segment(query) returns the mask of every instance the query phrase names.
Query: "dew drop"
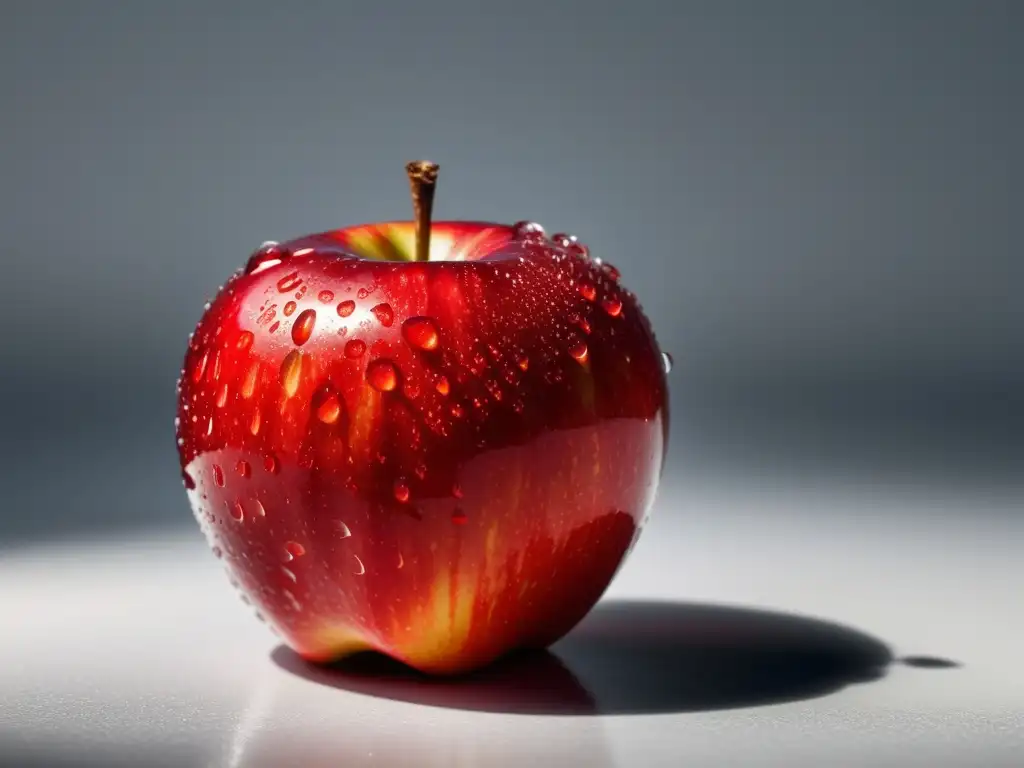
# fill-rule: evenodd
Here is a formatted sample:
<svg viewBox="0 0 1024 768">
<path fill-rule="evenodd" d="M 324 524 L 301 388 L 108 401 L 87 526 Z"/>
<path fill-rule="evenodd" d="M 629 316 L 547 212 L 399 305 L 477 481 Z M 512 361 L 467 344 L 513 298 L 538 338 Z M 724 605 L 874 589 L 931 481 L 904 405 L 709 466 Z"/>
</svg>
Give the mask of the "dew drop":
<svg viewBox="0 0 1024 768">
<path fill-rule="evenodd" d="M 341 403 L 337 395 L 332 391 L 328 389 L 323 389 L 314 400 L 315 413 L 318 419 L 322 422 L 329 425 L 336 423 L 341 413 Z"/>
<path fill-rule="evenodd" d="M 301 376 L 302 354 L 297 350 L 292 350 L 285 358 L 281 365 L 280 374 L 280 383 L 287 397 L 293 397 L 296 393 L 299 387 Z"/>
<path fill-rule="evenodd" d="M 286 558 L 286 562 L 288 562 L 295 558 L 303 556 L 306 551 L 303 545 L 294 541 L 289 541 L 284 545 Z"/>
<path fill-rule="evenodd" d="M 318 294 L 318 300 L 322 303 L 326 304 L 331 302 L 334 298 L 334 294 L 332 291 L 324 289 L 326 290 L 321 290 Z"/>
<path fill-rule="evenodd" d="M 235 501 L 231 508 L 230 507 L 231 516 L 233 519 L 239 522 L 243 521 L 244 517 L 244 509 L 239 501 Z"/>
<path fill-rule="evenodd" d="M 337 305 L 337 312 L 340 317 L 348 317 L 355 311 L 355 302 L 352 300 L 344 300 Z"/>
<path fill-rule="evenodd" d="M 373 307 L 371 311 L 380 323 L 385 327 L 389 327 L 393 324 L 394 314 L 391 306 L 387 303 L 382 303 Z"/>
<path fill-rule="evenodd" d="M 540 240 L 544 238 L 545 234 L 544 228 L 538 222 L 528 221 L 520 221 L 513 225 L 513 238 L 519 240 Z"/>
<path fill-rule="evenodd" d="M 665 373 L 668 374 L 672 369 L 674 362 L 672 356 L 666 352 L 662 352 L 662 366 Z"/>
<path fill-rule="evenodd" d="M 385 358 L 380 358 L 370 363 L 367 367 L 366 374 L 366 378 L 369 384 L 375 389 L 382 392 L 388 392 L 393 390 L 398 386 L 400 376 L 398 370 L 392 361 Z"/>
<path fill-rule="evenodd" d="M 299 277 L 298 272 L 292 272 L 278 280 L 276 285 L 279 292 L 284 293 L 288 293 L 297 289 L 302 283 L 302 279 Z"/>
<path fill-rule="evenodd" d="M 241 333 L 238 338 L 236 344 L 237 349 L 243 351 L 247 350 L 252 346 L 254 339 L 254 334 L 250 331 L 246 330 Z"/>
<path fill-rule="evenodd" d="M 556 233 L 550 238 L 553 243 L 561 247 L 566 248 L 573 243 L 578 239 L 574 236 L 563 233 Z"/>
<path fill-rule="evenodd" d="M 223 408 L 227 404 L 229 392 L 228 382 L 224 382 L 218 389 L 215 402 L 216 407 Z"/>
<path fill-rule="evenodd" d="M 253 361 L 247 371 L 242 383 L 240 390 L 241 396 L 245 399 L 250 399 L 254 394 L 259 377 L 261 366 L 260 361 Z"/>
<path fill-rule="evenodd" d="M 581 281 L 578 287 L 579 293 L 588 301 L 593 301 L 596 296 L 596 290 L 593 284 L 586 281 Z"/>
<path fill-rule="evenodd" d="M 436 385 L 436 391 L 440 394 L 444 396 L 448 395 L 450 391 L 450 386 L 448 380 L 445 376 L 441 375 L 437 380 Z"/>
<path fill-rule="evenodd" d="M 236 471 L 242 478 L 249 478 L 251 475 L 251 466 L 245 459 L 240 459 L 236 464 Z"/>
<path fill-rule="evenodd" d="M 272 455 L 269 455 L 264 458 L 264 468 L 266 472 L 276 475 L 279 471 L 280 467 L 279 463 L 276 457 Z"/>
<path fill-rule="evenodd" d="M 193 383 L 197 383 L 201 381 L 208 363 L 209 349 L 206 349 L 195 364 L 192 370 L 192 379 Z"/>
<path fill-rule="evenodd" d="M 297 305 L 295 301 L 288 301 L 284 307 L 283 312 L 286 317 L 291 315 L 296 311 Z"/>
<path fill-rule="evenodd" d="M 274 241 L 267 241 L 260 246 L 250 257 L 246 265 L 245 270 L 246 274 L 252 275 L 270 268 L 277 265 L 290 256 L 289 252 Z"/>
<path fill-rule="evenodd" d="M 366 298 L 371 291 L 366 288 L 360 288 L 357 294 L 357 298 L 362 299 Z"/>
<path fill-rule="evenodd" d="M 352 554 L 356 564 L 356 569 L 353 575 L 361 575 L 365 574 L 366 570 L 364 565 L 358 555 Z"/>
<path fill-rule="evenodd" d="M 253 499 L 252 504 L 256 514 L 260 517 L 265 517 L 266 513 L 265 509 L 261 502 L 257 499 Z"/>
<path fill-rule="evenodd" d="M 297 577 L 293 571 L 282 565 L 281 569 L 282 573 L 287 577 L 294 583 L 297 583 Z"/>
<path fill-rule="evenodd" d="M 394 482 L 393 489 L 394 497 L 400 502 L 407 502 L 410 497 L 410 490 L 407 482 L 405 478 L 399 477 Z"/>
<path fill-rule="evenodd" d="M 460 508 L 456 508 L 452 514 L 451 520 L 453 524 L 458 525 L 463 525 L 468 522 L 468 518 L 465 512 Z"/>
<path fill-rule="evenodd" d="M 422 463 L 417 465 L 414 471 L 417 477 L 421 480 L 425 479 L 428 470 L 426 465 Z"/>
<path fill-rule="evenodd" d="M 588 247 L 582 243 L 575 240 L 566 245 L 566 249 L 570 255 L 580 258 L 587 259 L 590 255 Z"/>
<path fill-rule="evenodd" d="M 298 315 L 292 326 L 291 334 L 293 342 L 299 346 L 305 344 L 311 336 L 315 325 L 316 317 L 316 311 L 311 308 L 305 310 Z"/>
<path fill-rule="evenodd" d="M 621 275 L 620 271 L 613 265 L 607 262 L 603 262 L 602 268 L 605 273 L 611 280 L 616 281 L 620 279 Z"/>
<path fill-rule="evenodd" d="M 275 321 L 269 326 L 268 331 L 269 334 L 274 334 L 279 329 L 280 325 L 280 321 Z"/>
<path fill-rule="evenodd" d="M 362 341 L 358 339 L 352 339 L 345 344 L 344 353 L 347 358 L 354 359 L 361 357 L 366 352 L 366 344 Z"/>
<path fill-rule="evenodd" d="M 406 342 L 416 348 L 429 351 L 437 349 L 439 342 L 439 334 L 435 323 L 430 317 L 418 316 L 407 319 L 402 326 L 402 335 Z"/>
<path fill-rule="evenodd" d="M 516 362 L 520 369 L 525 372 L 529 366 L 529 361 L 528 357 L 524 354 L 520 354 L 517 358 Z"/>
<path fill-rule="evenodd" d="M 601 303 L 602 307 L 609 316 L 614 317 L 620 316 L 622 309 L 622 302 L 618 299 L 614 297 L 606 297 Z"/>
<path fill-rule="evenodd" d="M 576 340 L 569 348 L 570 355 L 580 363 L 585 363 L 588 358 L 588 348 L 586 344 L 583 340 Z"/>
<path fill-rule="evenodd" d="M 223 487 L 225 483 L 225 479 L 223 469 L 218 465 L 213 465 L 213 475 L 215 484 L 219 487 Z"/>
<path fill-rule="evenodd" d="M 249 424 L 249 430 L 252 435 L 255 436 L 259 433 L 261 425 L 261 412 L 259 408 L 255 408 L 253 412 Z"/>
</svg>

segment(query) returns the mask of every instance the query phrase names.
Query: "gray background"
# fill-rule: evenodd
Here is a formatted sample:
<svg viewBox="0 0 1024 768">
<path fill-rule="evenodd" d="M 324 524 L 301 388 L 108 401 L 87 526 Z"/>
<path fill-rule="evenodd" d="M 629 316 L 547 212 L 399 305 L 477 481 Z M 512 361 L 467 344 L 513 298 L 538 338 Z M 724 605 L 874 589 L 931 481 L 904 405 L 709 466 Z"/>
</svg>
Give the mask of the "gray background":
<svg viewBox="0 0 1024 768">
<path fill-rule="evenodd" d="M 794 472 L 795 477 L 994 479 L 1018 474 L 1024 374 L 1020 208 L 1024 10 L 1015 2 L 849 3 L 446 3 L 300 3 L 7 2 L 0 27 L 0 217 L 6 300 L 0 304 L 4 463 L 13 493 L 0 516 L 5 540 L 189 521 L 173 466 L 173 387 L 186 339 L 206 299 L 258 243 L 357 222 L 409 215 L 402 162 L 427 156 L 443 164 L 438 217 L 540 220 L 548 229 L 573 231 L 618 267 L 647 308 L 664 348 L 675 355 L 672 472 Z"/>
</svg>

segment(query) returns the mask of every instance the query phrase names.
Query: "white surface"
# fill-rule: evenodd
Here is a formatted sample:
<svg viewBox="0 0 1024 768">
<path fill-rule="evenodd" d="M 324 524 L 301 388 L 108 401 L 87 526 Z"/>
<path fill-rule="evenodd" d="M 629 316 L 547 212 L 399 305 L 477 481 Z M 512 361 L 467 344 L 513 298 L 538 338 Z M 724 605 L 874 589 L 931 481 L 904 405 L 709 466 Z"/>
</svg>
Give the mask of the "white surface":
<svg viewBox="0 0 1024 768">
<path fill-rule="evenodd" d="M 542 766 L 819 765 L 1024 765 L 1024 606 L 1021 599 L 1024 529 L 1015 500 L 917 496 L 750 492 L 682 495 L 665 490 L 648 530 L 606 597 L 683 600 L 743 605 L 814 616 L 858 629 L 889 644 L 896 656 L 927 655 L 959 661 L 959 669 L 920 669 L 894 663 L 882 679 L 848 686 L 826 696 L 769 705 L 698 711 L 591 716 L 504 714 L 408 703 L 317 684 L 287 671 L 270 660 L 278 641 L 241 605 L 197 534 L 7 552 L 0 563 L 0 757 L 5 765 L 386 766 Z"/>
</svg>

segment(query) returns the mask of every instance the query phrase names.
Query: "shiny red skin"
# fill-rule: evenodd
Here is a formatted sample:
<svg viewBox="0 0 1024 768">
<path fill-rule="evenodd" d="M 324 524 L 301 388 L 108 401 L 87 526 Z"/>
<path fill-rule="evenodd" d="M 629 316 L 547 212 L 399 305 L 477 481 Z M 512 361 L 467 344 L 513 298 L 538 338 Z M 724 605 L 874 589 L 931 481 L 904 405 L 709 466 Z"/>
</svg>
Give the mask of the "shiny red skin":
<svg viewBox="0 0 1024 768">
<path fill-rule="evenodd" d="M 438 222 L 432 228 L 434 247 L 450 260 L 417 263 L 366 259 L 367 242 L 388 245 L 380 231 L 411 237 L 411 223 L 372 225 L 305 237 L 262 252 L 228 282 L 208 308 L 190 340 L 178 391 L 178 446 L 187 495 L 203 532 L 242 593 L 298 653 L 309 660 L 328 661 L 362 650 L 378 650 L 427 673 L 459 673 L 477 668 L 514 649 L 546 647 L 571 629 L 599 599 L 637 538 L 660 479 L 668 433 L 667 389 L 662 357 L 648 321 L 614 269 L 588 258 L 583 248 L 493 224 Z M 361 356 L 347 356 L 345 345 L 354 340 L 366 346 Z M 397 386 L 388 392 L 388 366 L 393 363 Z"/>
</svg>

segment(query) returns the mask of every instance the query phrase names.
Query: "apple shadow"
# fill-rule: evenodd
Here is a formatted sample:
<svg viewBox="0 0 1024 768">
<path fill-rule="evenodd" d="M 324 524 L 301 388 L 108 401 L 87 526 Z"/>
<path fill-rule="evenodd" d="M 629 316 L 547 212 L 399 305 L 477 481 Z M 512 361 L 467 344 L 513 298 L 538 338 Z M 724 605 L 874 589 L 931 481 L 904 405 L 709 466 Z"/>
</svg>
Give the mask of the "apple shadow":
<svg viewBox="0 0 1024 768">
<path fill-rule="evenodd" d="M 697 712 L 766 705 L 826 696 L 852 684 L 878 680 L 895 660 L 887 644 L 860 631 L 825 621 L 777 612 L 709 604 L 609 600 L 601 603 L 568 635 L 547 651 L 517 653 L 473 674 L 452 678 L 431 678 L 377 653 L 364 653 L 331 665 L 310 664 L 283 645 L 272 651 L 272 659 L 280 668 L 316 683 L 366 695 L 438 707 L 520 714 L 603 715 Z"/>
</svg>

